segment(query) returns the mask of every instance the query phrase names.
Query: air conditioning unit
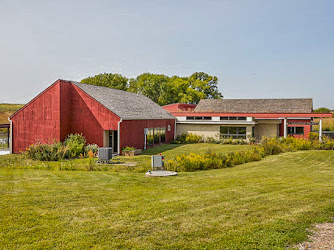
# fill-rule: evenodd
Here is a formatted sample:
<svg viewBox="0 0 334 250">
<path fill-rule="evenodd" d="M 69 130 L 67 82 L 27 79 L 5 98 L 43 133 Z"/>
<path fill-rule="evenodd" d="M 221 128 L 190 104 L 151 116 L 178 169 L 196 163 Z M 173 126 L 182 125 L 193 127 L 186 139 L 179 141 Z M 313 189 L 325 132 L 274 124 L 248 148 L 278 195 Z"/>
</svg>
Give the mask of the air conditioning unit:
<svg viewBox="0 0 334 250">
<path fill-rule="evenodd" d="M 102 162 L 106 162 L 110 160 L 111 158 L 112 160 L 112 147 L 100 147 L 98 150 L 98 159 Z"/>
</svg>

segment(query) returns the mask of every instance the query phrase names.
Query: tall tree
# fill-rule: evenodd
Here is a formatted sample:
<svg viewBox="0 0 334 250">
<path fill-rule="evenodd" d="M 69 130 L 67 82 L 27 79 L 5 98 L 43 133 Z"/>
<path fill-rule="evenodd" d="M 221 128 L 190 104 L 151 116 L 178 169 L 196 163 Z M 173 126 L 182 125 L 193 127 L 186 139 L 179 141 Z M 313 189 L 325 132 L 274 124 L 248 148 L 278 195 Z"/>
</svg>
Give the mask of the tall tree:
<svg viewBox="0 0 334 250">
<path fill-rule="evenodd" d="M 170 77 L 162 74 L 158 74 L 144 73 L 133 79 L 128 80 L 126 77 L 118 74 L 102 74 L 87 78 L 82 80 L 83 83 L 87 83 L 99 86 L 103 86 L 120 89 L 142 94 L 152 99 L 152 100 L 160 105 L 165 105 L 178 102 L 183 103 L 190 103 L 197 104 L 202 99 L 215 99 L 222 98 L 222 94 L 218 90 L 218 78 L 215 76 L 211 76 L 203 72 L 197 72 L 188 77 L 184 77 L 174 76 Z"/>
<path fill-rule="evenodd" d="M 128 90 L 128 78 L 125 77 L 120 74 L 105 73 L 103 74 L 96 75 L 93 77 L 89 77 L 82 80 L 80 81 L 83 83 L 90 84 L 98 86 L 102 86 L 112 88 L 123 90 Z"/>
</svg>

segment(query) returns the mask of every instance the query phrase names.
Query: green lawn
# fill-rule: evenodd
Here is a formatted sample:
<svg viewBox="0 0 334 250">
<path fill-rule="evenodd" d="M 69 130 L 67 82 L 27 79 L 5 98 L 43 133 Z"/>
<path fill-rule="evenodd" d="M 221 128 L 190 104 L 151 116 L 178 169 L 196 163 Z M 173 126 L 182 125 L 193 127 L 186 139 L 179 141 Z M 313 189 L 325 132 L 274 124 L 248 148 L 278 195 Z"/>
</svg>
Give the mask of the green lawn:
<svg viewBox="0 0 334 250">
<path fill-rule="evenodd" d="M 224 169 L 184 173 L 179 173 L 179 176 L 166 178 L 146 178 L 143 173 L 100 171 L 67 171 L 20 169 L 0 169 L 0 248 L 121 248 L 239 248 L 283 248 L 306 239 L 307 230 L 312 224 L 329 220 L 334 214 L 334 151 L 301 151 L 267 157 L 261 161 Z"/>
</svg>

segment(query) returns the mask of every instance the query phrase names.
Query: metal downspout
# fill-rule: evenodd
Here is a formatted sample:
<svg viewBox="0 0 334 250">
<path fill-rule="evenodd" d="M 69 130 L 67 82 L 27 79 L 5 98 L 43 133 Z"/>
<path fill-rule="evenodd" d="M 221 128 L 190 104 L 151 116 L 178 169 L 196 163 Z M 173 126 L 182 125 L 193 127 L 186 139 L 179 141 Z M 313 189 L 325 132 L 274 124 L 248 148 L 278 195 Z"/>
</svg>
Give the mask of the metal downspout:
<svg viewBox="0 0 334 250">
<path fill-rule="evenodd" d="M 121 154 L 120 143 L 120 123 L 122 122 L 122 118 L 120 118 L 120 121 L 118 123 L 118 129 L 117 134 L 118 132 L 118 136 L 117 140 L 118 138 L 117 144 L 118 142 L 118 148 L 117 146 L 118 150 L 117 152 L 119 156 Z"/>
<path fill-rule="evenodd" d="M 12 121 L 8 116 L 8 120 L 10 123 L 10 154 L 14 153 L 13 152 L 13 132 Z"/>
</svg>

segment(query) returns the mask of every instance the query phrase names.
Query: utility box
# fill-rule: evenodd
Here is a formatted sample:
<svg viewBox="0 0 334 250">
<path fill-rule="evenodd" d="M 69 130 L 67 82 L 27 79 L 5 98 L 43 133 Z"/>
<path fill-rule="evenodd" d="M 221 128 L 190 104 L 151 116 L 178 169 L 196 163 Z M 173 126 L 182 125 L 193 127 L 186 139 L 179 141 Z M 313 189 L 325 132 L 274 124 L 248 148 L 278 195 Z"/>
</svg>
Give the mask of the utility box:
<svg viewBox="0 0 334 250">
<path fill-rule="evenodd" d="M 153 172 L 155 170 L 164 170 L 164 156 L 160 155 L 152 155 L 151 158 L 151 162 Z"/>
<path fill-rule="evenodd" d="M 108 162 L 111 158 L 112 160 L 112 147 L 102 147 L 98 149 L 98 157 L 99 161 L 104 162 Z"/>
</svg>

